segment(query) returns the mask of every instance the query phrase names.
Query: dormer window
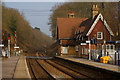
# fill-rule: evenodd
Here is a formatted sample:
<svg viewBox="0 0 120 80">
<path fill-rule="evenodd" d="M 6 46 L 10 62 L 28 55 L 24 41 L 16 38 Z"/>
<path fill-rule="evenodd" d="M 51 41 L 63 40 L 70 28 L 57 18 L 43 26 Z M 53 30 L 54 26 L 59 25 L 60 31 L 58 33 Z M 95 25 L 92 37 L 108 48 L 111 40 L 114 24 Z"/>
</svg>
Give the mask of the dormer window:
<svg viewBox="0 0 120 80">
<path fill-rule="evenodd" d="M 97 32 L 97 39 L 103 39 L 103 35 L 102 32 Z"/>
</svg>

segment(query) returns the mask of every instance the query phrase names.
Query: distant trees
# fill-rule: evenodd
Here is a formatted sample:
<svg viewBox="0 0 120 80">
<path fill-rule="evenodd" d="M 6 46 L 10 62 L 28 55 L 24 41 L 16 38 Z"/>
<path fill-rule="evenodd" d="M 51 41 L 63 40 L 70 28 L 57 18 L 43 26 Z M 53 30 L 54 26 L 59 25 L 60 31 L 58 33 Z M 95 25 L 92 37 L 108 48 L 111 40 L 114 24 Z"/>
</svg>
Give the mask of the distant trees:
<svg viewBox="0 0 120 80">
<path fill-rule="evenodd" d="M 14 15 L 13 14 L 10 18 L 10 22 L 9 26 L 13 36 L 15 35 L 15 33 L 17 26 L 17 21 Z"/>
<path fill-rule="evenodd" d="M 14 41 L 15 37 L 14 39 L 15 32 L 16 30 L 17 38 L 17 46 L 21 46 L 19 47 L 23 49 L 23 50 L 30 51 L 37 51 L 41 50 L 44 45 L 48 46 L 52 44 L 53 42 L 52 38 L 51 38 L 40 31 L 40 29 L 38 30 L 33 29 L 29 24 L 29 23 L 24 17 L 24 15 L 19 13 L 18 10 L 12 8 L 8 8 L 3 5 L 2 8 L 2 30 L 6 33 L 8 34 L 9 32 L 11 35 L 11 45 L 13 49 L 14 46 L 15 41 L 14 43 Z M 8 38 L 4 36 L 4 41 L 8 39 L 5 38 Z"/>
</svg>

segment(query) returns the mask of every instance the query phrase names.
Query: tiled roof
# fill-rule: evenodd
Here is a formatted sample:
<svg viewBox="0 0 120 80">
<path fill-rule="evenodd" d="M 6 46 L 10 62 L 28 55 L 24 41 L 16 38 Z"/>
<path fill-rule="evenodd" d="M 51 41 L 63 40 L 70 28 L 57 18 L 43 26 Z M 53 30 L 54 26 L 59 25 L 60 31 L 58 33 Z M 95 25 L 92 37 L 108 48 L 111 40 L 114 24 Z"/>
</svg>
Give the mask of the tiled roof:
<svg viewBox="0 0 120 80">
<path fill-rule="evenodd" d="M 85 27 L 85 29 L 82 35 L 85 36 L 94 22 L 96 19 L 98 15 L 96 15 L 93 20 L 92 17 L 87 19 L 81 23 L 79 27 Z"/>
<path fill-rule="evenodd" d="M 57 39 L 68 38 L 73 38 L 74 37 L 75 29 L 75 28 L 79 27 L 79 26 L 81 23 L 82 22 L 88 18 L 57 18 L 58 34 L 59 38 Z"/>
</svg>

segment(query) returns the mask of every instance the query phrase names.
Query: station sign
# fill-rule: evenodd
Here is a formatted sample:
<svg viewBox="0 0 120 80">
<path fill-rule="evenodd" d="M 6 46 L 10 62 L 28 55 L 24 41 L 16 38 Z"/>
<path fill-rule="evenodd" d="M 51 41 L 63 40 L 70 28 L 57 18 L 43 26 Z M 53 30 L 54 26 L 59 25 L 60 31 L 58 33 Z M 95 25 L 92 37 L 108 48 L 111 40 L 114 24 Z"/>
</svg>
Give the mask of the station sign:
<svg viewBox="0 0 120 80">
<path fill-rule="evenodd" d="M 20 48 L 16 46 L 16 47 L 13 48 Z"/>
<path fill-rule="evenodd" d="M 85 43 L 81 43 L 81 45 L 88 45 Z"/>
<path fill-rule="evenodd" d="M 4 45 L 2 44 L 0 44 L 0 47 L 4 47 Z"/>
<path fill-rule="evenodd" d="M 90 43 L 90 41 L 86 41 L 86 43 Z"/>
</svg>

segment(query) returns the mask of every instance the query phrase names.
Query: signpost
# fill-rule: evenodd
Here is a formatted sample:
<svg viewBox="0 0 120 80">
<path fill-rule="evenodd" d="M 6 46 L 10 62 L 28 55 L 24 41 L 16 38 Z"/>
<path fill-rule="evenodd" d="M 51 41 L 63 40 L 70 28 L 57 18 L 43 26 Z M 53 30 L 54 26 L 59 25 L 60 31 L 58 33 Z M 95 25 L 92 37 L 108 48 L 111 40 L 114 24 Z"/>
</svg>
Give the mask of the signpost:
<svg viewBox="0 0 120 80">
<path fill-rule="evenodd" d="M 0 44 L 0 47 L 4 47 L 4 45 L 2 44 Z"/>
<path fill-rule="evenodd" d="M 88 45 L 85 43 L 81 43 L 81 45 Z"/>
<path fill-rule="evenodd" d="M 20 48 L 17 46 L 14 47 L 14 48 L 16 51 L 15 53 L 17 57 L 18 52 L 16 52 L 19 50 L 16 50 Z"/>
</svg>

